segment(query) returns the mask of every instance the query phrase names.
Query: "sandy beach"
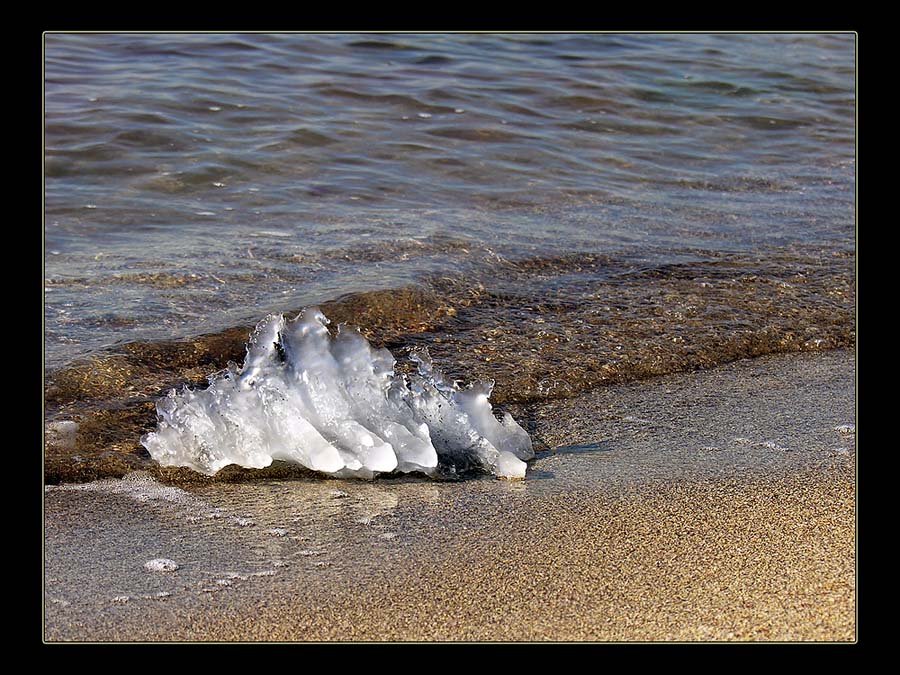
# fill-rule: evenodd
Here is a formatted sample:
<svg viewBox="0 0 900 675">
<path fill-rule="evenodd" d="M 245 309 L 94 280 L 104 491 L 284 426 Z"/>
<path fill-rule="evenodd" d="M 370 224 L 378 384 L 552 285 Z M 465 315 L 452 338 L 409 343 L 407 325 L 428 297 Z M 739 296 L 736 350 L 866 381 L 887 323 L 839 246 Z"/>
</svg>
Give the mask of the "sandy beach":
<svg viewBox="0 0 900 675">
<path fill-rule="evenodd" d="M 371 482 L 276 476 L 169 486 L 143 474 L 79 485 L 49 486 L 45 496 L 45 642 L 246 641 L 810 641 L 845 642 L 857 639 L 856 596 L 855 355 L 841 350 L 739 361 L 716 369 L 600 388 L 578 397 L 512 409 L 542 449 L 523 482 L 476 479 L 444 483 L 416 477 L 379 478 Z M 173 560 L 176 570 L 156 571 L 150 560 Z"/>
<path fill-rule="evenodd" d="M 857 315 L 857 34 L 852 32 L 183 32 L 49 31 L 43 34 L 43 230 L 42 639 L 44 643 L 518 643 L 775 642 L 858 643 L 856 383 Z"/>
</svg>

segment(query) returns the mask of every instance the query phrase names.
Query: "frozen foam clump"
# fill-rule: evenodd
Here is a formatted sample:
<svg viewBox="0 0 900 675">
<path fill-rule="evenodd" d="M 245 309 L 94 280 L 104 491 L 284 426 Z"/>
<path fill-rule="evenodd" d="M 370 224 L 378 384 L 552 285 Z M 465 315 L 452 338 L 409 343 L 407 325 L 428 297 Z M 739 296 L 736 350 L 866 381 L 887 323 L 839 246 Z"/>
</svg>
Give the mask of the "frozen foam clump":
<svg viewBox="0 0 900 675">
<path fill-rule="evenodd" d="M 530 436 L 507 414 L 498 421 L 488 400 L 493 385 L 479 382 L 466 389 L 445 381 L 425 352 L 414 356 L 419 372 L 408 377 L 394 372 L 395 358 L 385 349 L 374 349 L 358 331 L 341 326 L 334 337 L 327 328 L 328 320 L 317 308 L 308 309 L 291 322 L 280 315 L 268 315 L 252 333 L 243 368 L 232 367 L 211 377 L 208 389 L 171 391 L 157 403 L 158 428 L 141 439 L 154 460 L 165 466 L 185 466 L 210 476 L 229 464 L 263 469 L 275 460 L 291 461 L 323 474 L 369 478 L 380 472 L 421 472 L 432 476 L 440 466 L 474 468 L 506 478 L 524 478 L 527 460 L 534 456 Z"/>
</svg>

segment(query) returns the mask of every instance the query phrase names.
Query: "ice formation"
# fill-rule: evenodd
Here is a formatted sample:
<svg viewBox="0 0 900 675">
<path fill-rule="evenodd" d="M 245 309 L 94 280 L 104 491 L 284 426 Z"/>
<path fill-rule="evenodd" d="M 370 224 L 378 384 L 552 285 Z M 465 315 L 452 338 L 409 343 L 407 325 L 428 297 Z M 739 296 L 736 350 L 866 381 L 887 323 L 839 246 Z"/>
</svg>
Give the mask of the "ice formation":
<svg viewBox="0 0 900 675">
<path fill-rule="evenodd" d="M 210 476 L 229 464 L 261 469 L 276 460 L 291 461 L 323 474 L 369 478 L 380 472 L 418 472 L 435 475 L 440 467 L 452 470 L 474 468 L 506 478 L 524 478 L 526 463 L 534 455 L 530 438 L 508 413 L 497 419 L 488 400 L 493 384 L 479 382 L 465 389 L 445 380 L 425 352 L 413 355 L 419 373 L 408 376 L 394 372 L 395 359 L 387 349 L 374 349 L 358 331 L 341 325 L 334 338 L 327 328 L 328 320 L 317 308 L 309 308 L 292 321 L 273 314 L 260 322 L 251 336 L 243 368 L 232 365 L 224 372 L 211 376 L 208 389 L 171 391 L 157 403 L 158 428 L 141 439 L 154 460 L 165 466 L 185 466 Z"/>
</svg>

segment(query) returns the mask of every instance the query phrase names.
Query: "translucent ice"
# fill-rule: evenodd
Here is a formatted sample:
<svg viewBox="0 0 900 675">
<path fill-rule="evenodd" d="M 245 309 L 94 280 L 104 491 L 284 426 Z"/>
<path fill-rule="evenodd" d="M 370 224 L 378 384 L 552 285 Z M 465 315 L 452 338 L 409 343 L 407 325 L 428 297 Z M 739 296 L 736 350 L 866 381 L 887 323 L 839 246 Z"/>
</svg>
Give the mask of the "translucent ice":
<svg viewBox="0 0 900 675">
<path fill-rule="evenodd" d="M 380 472 L 408 472 L 437 473 L 438 466 L 474 468 L 506 478 L 523 478 L 533 451 L 529 435 L 507 414 L 498 421 L 488 400 L 493 385 L 479 382 L 466 389 L 445 381 L 425 352 L 414 356 L 419 372 L 409 377 L 394 372 L 395 358 L 385 349 L 374 349 L 356 330 L 341 326 L 334 337 L 327 328 L 328 320 L 318 309 L 310 308 L 289 322 L 281 315 L 268 315 L 252 333 L 242 369 L 234 366 L 212 377 L 208 389 L 172 391 L 157 402 L 158 428 L 141 439 L 154 459 L 164 466 L 185 466 L 210 476 L 229 464 L 263 469 L 275 460 L 294 462 L 324 474 L 370 478 Z"/>
</svg>

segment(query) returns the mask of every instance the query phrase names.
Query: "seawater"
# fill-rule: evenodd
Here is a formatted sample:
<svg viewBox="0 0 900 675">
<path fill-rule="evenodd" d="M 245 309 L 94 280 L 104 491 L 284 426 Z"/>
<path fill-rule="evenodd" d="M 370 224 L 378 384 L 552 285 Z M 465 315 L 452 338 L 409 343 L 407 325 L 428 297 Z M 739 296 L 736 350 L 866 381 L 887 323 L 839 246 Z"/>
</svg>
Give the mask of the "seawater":
<svg viewBox="0 0 900 675">
<path fill-rule="evenodd" d="M 407 284 L 423 273 L 453 270 L 472 255 L 522 257 L 564 252 L 635 253 L 669 260 L 692 248 L 745 252 L 802 242 L 852 249 L 854 232 L 855 148 L 855 41 L 853 35 L 781 34 L 345 34 L 49 34 L 45 38 L 45 277 L 47 366 L 59 365 L 99 348 L 136 339 L 188 336 L 357 291 Z"/>
<path fill-rule="evenodd" d="M 153 402 L 167 387 L 197 384 L 232 360 L 240 362 L 252 327 L 266 315 L 318 305 L 336 322 L 351 321 L 375 344 L 396 352 L 425 346 L 449 377 L 496 381 L 492 401 L 521 403 L 571 395 L 597 385 L 711 366 L 745 356 L 846 346 L 855 344 L 855 35 L 847 34 L 168 34 L 47 33 L 44 42 L 45 175 L 44 274 L 46 397 L 49 421 L 78 417 L 80 432 L 47 456 L 114 452 L 107 474 L 143 466 L 137 439 L 154 424 Z"/>
</svg>

